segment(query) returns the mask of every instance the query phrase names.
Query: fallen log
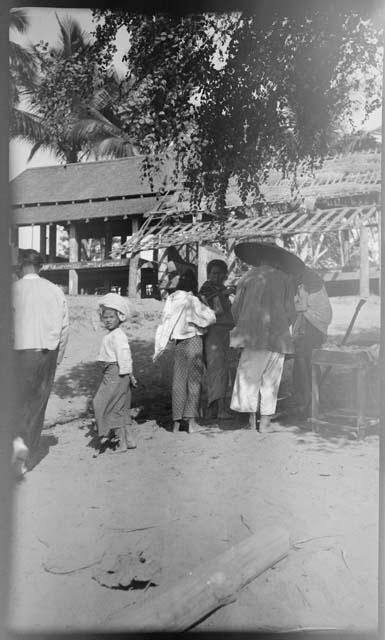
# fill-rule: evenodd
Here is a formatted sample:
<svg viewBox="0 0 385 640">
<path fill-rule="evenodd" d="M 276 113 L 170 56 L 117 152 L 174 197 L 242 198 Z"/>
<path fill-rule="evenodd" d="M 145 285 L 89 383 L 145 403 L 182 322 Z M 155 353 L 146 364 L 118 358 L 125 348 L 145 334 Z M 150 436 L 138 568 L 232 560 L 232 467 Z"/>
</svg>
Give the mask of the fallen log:
<svg viewBox="0 0 385 640">
<path fill-rule="evenodd" d="M 122 631 L 183 631 L 192 627 L 213 611 L 236 600 L 237 592 L 288 554 L 290 545 L 288 532 L 278 527 L 268 527 L 253 535 L 212 560 L 197 567 L 174 586 L 147 602 L 142 606 L 132 610 L 125 608 L 114 614 L 109 621 L 108 628 L 118 629 Z"/>
</svg>

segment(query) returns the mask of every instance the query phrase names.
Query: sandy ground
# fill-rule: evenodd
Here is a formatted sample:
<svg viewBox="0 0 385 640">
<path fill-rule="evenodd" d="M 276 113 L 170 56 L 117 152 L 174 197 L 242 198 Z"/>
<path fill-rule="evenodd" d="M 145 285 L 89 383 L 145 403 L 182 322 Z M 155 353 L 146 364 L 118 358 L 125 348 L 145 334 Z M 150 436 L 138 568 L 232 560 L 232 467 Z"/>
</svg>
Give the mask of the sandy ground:
<svg viewBox="0 0 385 640">
<path fill-rule="evenodd" d="M 123 454 L 97 453 L 89 403 L 100 376 L 95 360 L 102 333 L 92 312 L 98 301 L 92 297 L 70 298 L 71 336 L 64 362 L 57 372 L 55 387 L 48 407 L 39 460 L 25 480 L 15 486 L 14 533 L 10 625 L 14 630 L 41 630 L 110 629 L 116 615 L 128 619 L 132 609 L 167 589 L 196 566 L 207 561 L 267 525 L 285 527 L 293 544 L 288 556 L 243 589 L 234 603 L 218 610 L 195 628 L 199 630 L 235 630 L 321 628 L 375 629 L 377 622 L 377 568 L 378 438 L 375 431 L 358 440 L 338 431 L 316 434 L 289 419 L 277 422 L 274 434 L 262 435 L 242 429 L 242 420 L 203 424 L 199 434 L 169 432 L 171 353 L 157 366 L 152 365 L 153 338 L 162 304 L 152 300 L 135 302 L 128 329 L 139 386 L 133 399 L 138 449 Z M 103 586 L 96 578 L 113 567 L 117 557 L 141 553 L 152 560 L 142 580 L 151 580 L 156 586 L 126 590 Z M 380 308 L 378 299 L 374 297 L 361 309 L 352 340 L 370 343 L 378 339 Z M 358 298 L 332 299 L 334 316 L 330 339 L 339 340 L 347 327 Z M 338 381 L 332 376 L 331 386 Z"/>
</svg>

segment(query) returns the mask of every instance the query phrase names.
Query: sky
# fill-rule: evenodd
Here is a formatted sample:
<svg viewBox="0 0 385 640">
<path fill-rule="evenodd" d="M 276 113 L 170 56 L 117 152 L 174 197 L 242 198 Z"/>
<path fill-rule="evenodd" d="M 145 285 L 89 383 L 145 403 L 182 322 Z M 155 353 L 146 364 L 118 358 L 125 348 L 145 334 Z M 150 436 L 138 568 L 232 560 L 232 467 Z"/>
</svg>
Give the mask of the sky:
<svg viewBox="0 0 385 640">
<path fill-rule="evenodd" d="M 29 43 L 36 44 L 41 40 L 53 45 L 57 42 L 58 28 L 55 13 L 60 17 L 70 15 L 77 19 L 84 30 L 90 32 L 94 30 L 94 24 L 92 20 L 92 12 L 88 9 L 62 9 L 25 7 L 30 21 L 30 26 L 26 35 L 22 36 L 13 32 L 11 35 L 12 39 L 25 46 Z M 45 166 L 59 163 L 54 155 L 46 151 L 39 151 L 28 164 L 27 160 L 31 147 L 28 143 L 13 140 L 10 144 L 10 158 L 9 169 L 10 180 L 27 168 L 37 166 Z M 127 32 L 122 28 L 117 37 L 117 52 L 114 59 L 114 64 L 118 71 L 124 72 L 126 68 L 121 60 L 127 45 Z M 363 128 L 370 130 L 381 125 L 381 109 L 371 115 Z"/>
</svg>

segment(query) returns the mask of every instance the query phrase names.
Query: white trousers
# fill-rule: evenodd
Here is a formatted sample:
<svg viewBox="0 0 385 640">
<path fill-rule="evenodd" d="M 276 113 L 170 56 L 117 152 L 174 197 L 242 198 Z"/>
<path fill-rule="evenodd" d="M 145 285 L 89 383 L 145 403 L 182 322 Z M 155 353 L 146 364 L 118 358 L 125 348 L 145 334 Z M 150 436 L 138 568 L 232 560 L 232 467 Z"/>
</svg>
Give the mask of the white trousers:
<svg viewBox="0 0 385 640">
<path fill-rule="evenodd" d="M 278 394 L 283 369 L 284 359 L 284 354 L 273 352 L 266 350 L 257 350 L 244 348 L 240 357 L 233 389 L 231 404 L 230 406 L 232 410 L 240 412 L 256 413 L 259 407 L 261 415 L 271 415 L 275 413 Z"/>
</svg>

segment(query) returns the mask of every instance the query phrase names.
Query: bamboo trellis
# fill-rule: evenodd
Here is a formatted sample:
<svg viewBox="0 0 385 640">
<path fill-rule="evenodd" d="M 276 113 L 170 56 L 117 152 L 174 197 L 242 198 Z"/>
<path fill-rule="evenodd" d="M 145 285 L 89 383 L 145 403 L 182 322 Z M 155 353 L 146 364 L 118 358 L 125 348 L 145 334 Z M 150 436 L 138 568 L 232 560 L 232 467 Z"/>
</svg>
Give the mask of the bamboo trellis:
<svg viewBox="0 0 385 640">
<path fill-rule="evenodd" d="M 381 187 L 381 155 L 376 152 L 355 152 L 329 158 L 310 175 L 305 165 L 299 168 L 296 179 L 288 179 L 278 172 L 272 171 L 265 183 L 261 185 L 261 198 L 255 201 L 242 202 L 235 182 L 231 183 L 226 198 L 227 205 L 224 211 L 212 212 L 204 198 L 198 207 L 191 207 L 189 191 L 183 188 L 165 194 L 155 210 L 148 214 L 140 230 L 125 242 L 119 251 L 132 257 L 142 251 L 164 249 L 163 261 L 169 247 L 173 246 L 183 251 L 183 247 L 215 245 L 226 248 L 230 269 L 235 260 L 233 251 L 234 243 L 248 239 L 292 238 L 300 252 L 304 249 L 311 251 L 310 261 L 314 258 L 315 262 L 328 251 L 330 235 L 337 232 L 341 248 L 354 229 L 358 234 L 363 227 L 378 227 L 378 211 Z M 369 266 L 361 264 L 361 271 L 367 275 L 367 288 L 369 288 Z M 315 255 L 312 239 L 317 234 Z M 347 263 L 344 257 L 342 267 Z"/>
<path fill-rule="evenodd" d="M 122 246 L 122 252 L 130 254 L 146 250 L 164 248 L 171 246 L 181 246 L 187 243 L 210 243 L 227 240 L 240 240 L 253 237 L 276 237 L 299 234 L 325 233 L 358 227 L 364 225 L 377 225 L 377 204 L 355 207 L 336 207 L 329 209 L 319 209 L 311 213 L 299 210 L 288 213 L 269 216 L 248 217 L 240 219 L 233 214 L 221 225 L 215 217 L 209 221 L 197 221 L 183 222 L 183 217 L 179 215 L 179 220 L 171 222 L 172 212 L 168 213 L 169 222 L 164 219 L 158 220 L 151 226 L 151 216 L 147 219 L 145 225 Z M 174 218 L 177 213 L 173 211 Z"/>
</svg>

